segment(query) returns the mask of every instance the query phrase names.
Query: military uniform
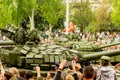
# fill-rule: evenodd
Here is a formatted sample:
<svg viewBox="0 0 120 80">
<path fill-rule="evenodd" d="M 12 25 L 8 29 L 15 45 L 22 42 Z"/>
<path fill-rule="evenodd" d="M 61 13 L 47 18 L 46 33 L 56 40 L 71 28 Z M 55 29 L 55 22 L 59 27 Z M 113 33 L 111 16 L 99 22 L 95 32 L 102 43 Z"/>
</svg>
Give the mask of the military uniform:
<svg viewBox="0 0 120 80">
<path fill-rule="evenodd" d="M 28 37 L 28 41 L 31 41 L 36 43 L 37 45 L 40 41 L 40 38 L 38 34 L 38 31 L 37 30 L 33 30 L 29 33 Z"/>
<path fill-rule="evenodd" d="M 21 22 L 21 27 L 17 32 L 16 30 L 15 37 L 15 41 L 17 44 L 24 45 L 28 39 L 27 36 L 28 38 L 27 26 L 27 22 L 25 20 Z"/>
<path fill-rule="evenodd" d="M 15 37 L 16 37 L 15 40 L 17 44 L 19 44 L 24 45 L 25 43 L 28 39 L 27 38 L 28 34 L 26 29 L 25 28 L 21 28 L 16 32 Z"/>
</svg>

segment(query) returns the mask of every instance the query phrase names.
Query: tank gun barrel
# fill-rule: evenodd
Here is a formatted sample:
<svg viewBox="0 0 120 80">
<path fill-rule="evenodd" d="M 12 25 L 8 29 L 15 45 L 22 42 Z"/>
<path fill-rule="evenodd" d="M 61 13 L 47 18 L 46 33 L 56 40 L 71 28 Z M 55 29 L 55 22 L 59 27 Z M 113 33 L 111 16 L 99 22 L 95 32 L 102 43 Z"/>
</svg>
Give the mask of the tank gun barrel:
<svg viewBox="0 0 120 80">
<path fill-rule="evenodd" d="M 120 42 L 116 43 L 114 43 L 106 45 L 101 45 L 100 48 L 103 48 L 116 45 L 120 45 Z"/>
<path fill-rule="evenodd" d="M 77 50 L 82 51 L 100 51 L 104 48 L 116 45 L 120 45 L 120 42 L 116 43 L 115 43 L 104 45 L 77 45 L 75 46 Z M 73 48 L 74 50 L 74 47 Z"/>
<path fill-rule="evenodd" d="M 15 40 L 14 35 L 15 37 L 15 33 L 11 31 L 6 29 L 1 29 L 0 27 L 0 33 L 8 38 L 13 41 Z"/>
<path fill-rule="evenodd" d="M 16 44 L 12 41 L 0 41 L 0 45 L 14 45 Z"/>
<path fill-rule="evenodd" d="M 114 51 L 109 51 L 97 52 L 94 53 L 94 52 L 91 54 L 85 54 L 81 57 L 84 59 L 88 60 L 92 60 L 100 58 L 102 55 L 111 56 L 120 55 L 120 50 L 112 50 Z"/>
</svg>

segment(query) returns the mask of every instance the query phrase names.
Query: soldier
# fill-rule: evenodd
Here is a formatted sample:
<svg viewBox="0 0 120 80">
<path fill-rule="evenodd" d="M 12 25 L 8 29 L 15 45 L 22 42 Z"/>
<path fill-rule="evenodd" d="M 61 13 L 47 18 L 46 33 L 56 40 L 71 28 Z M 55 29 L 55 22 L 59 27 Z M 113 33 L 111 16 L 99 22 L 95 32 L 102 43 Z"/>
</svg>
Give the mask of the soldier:
<svg viewBox="0 0 120 80">
<path fill-rule="evenodd" d="M 37 45 L 40 41 L 40 38 L 38 34 L 38 31 L 35 29 L 31 31 L 28 36 L 28 41 L 31 41 L 36 43 Z"/>
<path fill-rule="evenodd" d="M 28 34 L 27 29 L 27 22 L 26 21 L 22 21 L 21 24 L 21 28 L 16 32 L 15 37 L 16 37 L 15 40 L 17 44 L 19 44 L 24 45 L 25 43 L 28 39 L 27 38 Z"/>
</svg>

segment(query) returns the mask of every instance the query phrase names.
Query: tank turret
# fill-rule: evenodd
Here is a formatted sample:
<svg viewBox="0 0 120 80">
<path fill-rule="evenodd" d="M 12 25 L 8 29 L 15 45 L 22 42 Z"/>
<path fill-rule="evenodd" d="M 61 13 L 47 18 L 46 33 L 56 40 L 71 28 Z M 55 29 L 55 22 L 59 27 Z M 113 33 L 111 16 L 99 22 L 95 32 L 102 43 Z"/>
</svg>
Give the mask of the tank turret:
<svg viewBox="0 0 120 80">
<path fill-rule="evenodd" d="M 5 36 L 14 42 L 15 44 L 20 45 L 24 45 L 27 41 L 31 41 L 37 44 L 41 41 L 40 40 L 37 32 L 39 32 L 37 30 L 33 30 L 28 33 L 26 29 L 21 29 L 21 28 L 15 31 L 11 31 L 6 29 L 1 29 L 0 27 L 0 30 L 1 34 Z"/>
</svg>

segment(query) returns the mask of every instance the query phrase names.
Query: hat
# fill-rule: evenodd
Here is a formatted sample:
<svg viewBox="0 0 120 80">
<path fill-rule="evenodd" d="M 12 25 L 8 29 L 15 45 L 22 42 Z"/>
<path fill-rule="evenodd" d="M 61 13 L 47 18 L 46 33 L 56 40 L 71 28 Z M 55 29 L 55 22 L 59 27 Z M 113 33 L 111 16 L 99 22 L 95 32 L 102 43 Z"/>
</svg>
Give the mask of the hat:
<svg viewBox="0 0 120 80">
<path fill-rule="evenodd" d="M 101 59 L 104 60 L 110 61 L 110 57 L 106 56 L 102 56 Z"/>
</svg>

